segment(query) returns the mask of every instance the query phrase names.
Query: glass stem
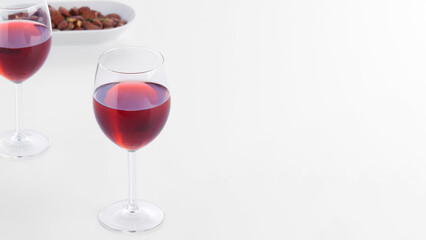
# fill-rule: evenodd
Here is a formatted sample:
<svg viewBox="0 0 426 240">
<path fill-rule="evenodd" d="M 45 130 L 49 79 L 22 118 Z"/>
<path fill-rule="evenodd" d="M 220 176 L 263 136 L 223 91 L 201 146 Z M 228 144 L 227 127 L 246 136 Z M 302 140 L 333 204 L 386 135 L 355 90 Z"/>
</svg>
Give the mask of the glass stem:
<svg viewBox="0 0 426 240">
<path fill-rule="evenodd" d="M 18 84 L 14 84 L 15 86 L 15 110 L 16 126 L 15 137 L 17 141 L 19 141 L 23 140 L 25 136 L 23 135 L 22 130 L 22 84 L 20 83 Z"/>
<path fill-rule="evenodd" d="M 134 212 L 138 210 L 138 207 L 136 201 L 136 165 L 135 167 L 136 161 L 136 152 L 134 151 L 128 151 L 128 209 L 130 213 Z"/>
</svg>

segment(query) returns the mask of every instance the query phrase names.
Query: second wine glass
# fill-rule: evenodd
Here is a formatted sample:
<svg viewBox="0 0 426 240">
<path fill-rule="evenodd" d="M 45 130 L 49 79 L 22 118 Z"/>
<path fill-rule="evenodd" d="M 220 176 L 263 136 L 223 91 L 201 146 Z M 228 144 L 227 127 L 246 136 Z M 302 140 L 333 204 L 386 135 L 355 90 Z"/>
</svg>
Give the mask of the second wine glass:
<svg viewBox="0 0 426 240">
<path fill-rule="evenodd" d="M 111 50 L 103 54 L 99 60 L 95 80 L 95 88 L 93 96 L 93 103 L 94 111 L 98 124 L 106 136 L 113 142 L 128 152 L 128 164 L 129 186 L 128 200 L 119 201 L 105 208 L 99 215 L 100 222 L 107 228 L 119 231 L 130 232 L 140 232 L 152 229 L 161 224 L 164 218 L 164 214 L 160 208 L 150 202 L 136 199 L 136 179 L 135 158 L 136 151 L 149 143 L 160 133 L 168 118 L 171 101 L 165 74 L 164 59 L 160 53 L 152 49 L 137 47 L 125 47 Z"/>
<path fill-rule="evenodd" d="M 0 3 L 0 75 L 14 83 L 15 87 L 16 117 L 16 130 L 0 133 L 0 155 L 7 157 L 18 158 L 24 158 L 37 155 L 47 149 L 50 143 L 47 137 L 40 133 L 29 130 L 24 130 L 22 126 L 22 83 L 39 70 L 47 58 L 51 44 L 51 22 L 47 4 L 45 0 L 2 0 Z"/>
</svg>

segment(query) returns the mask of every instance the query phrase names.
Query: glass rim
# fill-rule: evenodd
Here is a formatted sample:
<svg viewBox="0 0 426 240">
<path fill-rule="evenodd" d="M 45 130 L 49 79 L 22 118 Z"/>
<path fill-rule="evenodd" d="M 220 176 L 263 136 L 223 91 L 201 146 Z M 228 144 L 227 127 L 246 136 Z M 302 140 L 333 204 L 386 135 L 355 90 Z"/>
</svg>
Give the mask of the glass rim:
<svg viewBox="0 0 426 240">
<path fill-rule="evenodd" d="M 154 49 L 148 47 L 134 46 L 127 46 L 123 47 L 118 47 L 110 49 L 102 53 L 98 60 L 98 66 L 99 66 L 106 70 L 114 73 L 123 74 L 144 74 L 155 71 L 164 65 L 165 59 L 162 53 Z M 157 65 L 147 70 L 143 71 L 126 72 L 114 70 L 113 68 L 110 68 L 102 64 L 102 59 L 112 52 L 117 51 L 123 49 L 131 49 L 148 50 L 153 52 L 157 54 L 161 57 L 161 62 Z"/>
</svg>

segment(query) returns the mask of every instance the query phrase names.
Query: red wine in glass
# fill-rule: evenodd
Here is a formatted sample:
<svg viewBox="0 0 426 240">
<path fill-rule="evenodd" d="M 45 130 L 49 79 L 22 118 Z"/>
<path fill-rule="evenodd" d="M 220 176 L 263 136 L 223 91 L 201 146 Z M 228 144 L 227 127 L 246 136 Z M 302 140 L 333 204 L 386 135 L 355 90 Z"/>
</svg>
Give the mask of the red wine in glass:
<svg viewBox="0 0 426 240">
<path fill-rule="evenodd" d="M 0 23 L 0 74 L 7 79 L 19 84 L 33 75 L 38 71 L 45 61 L 49 53 L 51 42 L 50 30 L 44 25 L 33 21 L 19 20 Z"/>
<path fill-rule="evenodd" d="M 115 82 L 106 84 L 99 87 L 95 90 L 93 102 L 94 106 L 94 112 L 98 123 L 102 130 L 109 139 L 121 147 L 127 150 L 136 150 L 144 146 L 153 140 L 161 131 L 165 124 L 169 115 L 170 103 L 170 94 L 166 87 L 155 83 L 136 81 L 125 81 L 121 82 Z"/>
</svg>

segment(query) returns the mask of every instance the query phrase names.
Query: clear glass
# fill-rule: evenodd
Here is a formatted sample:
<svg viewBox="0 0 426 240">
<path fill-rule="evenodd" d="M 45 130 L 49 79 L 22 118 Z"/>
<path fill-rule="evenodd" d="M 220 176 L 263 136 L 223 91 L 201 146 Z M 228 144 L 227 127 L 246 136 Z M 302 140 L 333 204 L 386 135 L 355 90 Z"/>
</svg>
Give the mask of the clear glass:
<svg viewBox="0 0 426 240">
<path fill-rule="evenodd" d="M 165 70 L 163 55 L 155 50 L 139 47 L 125 47 L 113 49 L 104 53 L 99 60 L 96 74 L 93 101 L 95 116 L 101 129 L 110 140 L 128 152 L 128 199 L 116 202 L 102 210 L 99 215 L 99 222 L 108 229 L 130 233 L 147 231 L 156 227 L 164 221 L 164 214 L 162 210 L 152 203 L 136 198 L 136 151 L 146 145 L 160 133 L 168 117 L 170 106 L 170 98 Z"/>
<path fill-rule="evenodd" d="M 5 132 L 0 134 L 0 155 L 17 159 L 31 157 L 39 154 L 47 149 L 50 144 L 49 139 L 42 134 L 34 131 L 24 129 L 22 123 L 22 83 L 38 71 L 45 61 L 50 50 L 51 40 L 51 23 L 48 6 L 45 0 L 2 0 L 0 3 L 0 75 L 10 81 L 15 85 L 15 105 L 16 110 L 15 114 L 16 122 L 15 130 Z"/>
</svg>

